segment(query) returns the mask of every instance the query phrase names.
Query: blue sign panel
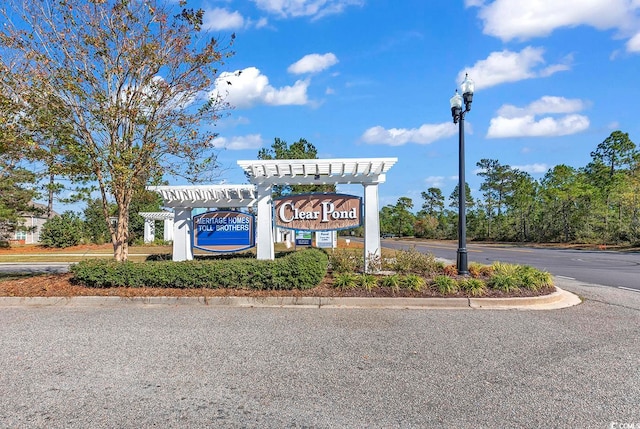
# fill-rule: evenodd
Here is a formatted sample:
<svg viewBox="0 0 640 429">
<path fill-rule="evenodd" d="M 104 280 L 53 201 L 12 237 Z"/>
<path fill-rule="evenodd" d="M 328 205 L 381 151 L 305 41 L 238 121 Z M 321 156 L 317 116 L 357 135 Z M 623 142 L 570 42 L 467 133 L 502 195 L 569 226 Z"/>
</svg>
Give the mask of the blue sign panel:
<svg viewBox="0 0 640 429">
<path fill-rule="evenodd" d="M 296 231 L 295 236 L 295 244 L 299 246 L 311 246 L 312 244 L 312 233 L 308 231 Z"/>
<path fill-rule="evenodd" d="M 194 226 L 193 230 L 194 234 L 193 247 L 200 249 L 215 252 L 233 252 L 247 249 L 255 246 L 254 217 L 252 214 L 230 211 L 213 211 L 198 215 L 193 217 Z"/>
</svg>

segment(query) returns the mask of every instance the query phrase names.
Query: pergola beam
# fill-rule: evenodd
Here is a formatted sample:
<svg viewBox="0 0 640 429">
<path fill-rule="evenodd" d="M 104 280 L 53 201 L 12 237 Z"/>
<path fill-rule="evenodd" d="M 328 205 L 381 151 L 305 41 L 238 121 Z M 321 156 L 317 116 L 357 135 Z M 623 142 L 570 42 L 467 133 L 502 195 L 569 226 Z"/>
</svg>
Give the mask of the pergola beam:
<svg viewBox="0 0 640 429">
<path fill-rule="evenodd" d="M 230 207 L 247 207 L 255 204 L 256 196 L 254 185 L 201 185 L 197 186 L 150 186 L 146 189 L 159 193 L 163 199 L 165 207 L 198 207 L 207 208 Z"/>
</svg>

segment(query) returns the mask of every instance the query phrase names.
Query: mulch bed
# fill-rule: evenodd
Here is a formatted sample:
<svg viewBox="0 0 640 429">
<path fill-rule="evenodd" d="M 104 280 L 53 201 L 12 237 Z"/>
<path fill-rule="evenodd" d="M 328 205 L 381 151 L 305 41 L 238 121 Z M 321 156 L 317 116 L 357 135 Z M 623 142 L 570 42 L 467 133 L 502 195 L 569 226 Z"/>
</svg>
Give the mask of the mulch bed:
<svg viewBox="0 0 640 429">
<path fill-rule="evenodd" d="M 127 287 L 105 288 L 92 288 L 72 283 L 72 274 L 47 274 L 30 277 L 22 277 L 0 280 L 0 296 L 11 297 L 52 297 L 97 296 L 143 297 L 158 296 L 187 297 L 205 297 L 228 296 L 253 297 L 281 297 L 285 296 L 304 297 L 414 297 L 419 298 L 444 297 L 435 291 L 427 288 L 419 292 L 404 289 L 394 292 L 389 288 L 377 287 L 369 291 L 363 288 L 356 288 L 343 291 L 333 287 L 333 278 L 328 274 L 320 285 L 314 288 L 306 290 L 262 291 L 242 289 L 210 289 L 206 288 L 190 289 L 168 288 L 133 288 Z M 544 295 L 552 293 L 556 289 L 552 287 L 535 292 L 525 289 L 507 294 L 496 290 L 488 290 L 486 295 L 481 297 L 499 298 L 510 297 L 527 297 Z M 468 297 L 465 293 L 459 292 L 445 297 Z"/>
</svg>

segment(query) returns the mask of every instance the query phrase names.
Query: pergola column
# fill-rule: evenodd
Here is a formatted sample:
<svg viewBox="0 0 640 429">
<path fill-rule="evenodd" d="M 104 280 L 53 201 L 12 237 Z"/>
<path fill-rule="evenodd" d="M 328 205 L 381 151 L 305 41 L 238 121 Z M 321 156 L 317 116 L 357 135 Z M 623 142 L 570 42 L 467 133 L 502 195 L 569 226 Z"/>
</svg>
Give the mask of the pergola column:
<svg viewBox="0 0 640 429">
<path fill-rule="evenodd" d="M 171 219 L 168 218 L 164 220 L 164 227 L 163 238 L 165 242 L 169 242 L 173 240 L 174 221 L 172 217 Z"/>
<path fill-rule="evenodd" d="M 191 239 L 192 231 L 192 219 L 191 217 L 192 207 L 177 207 L 174 209 L 175 217 L 174 215 L 173 242 L 173 261 L 193 260 L 193 255 Z"/>
<path fill-rule="evenodd" d="M 371 184 L 363 184 L 364 188 L 364 246 L 365 272 L 373 272 L 378 267 L 369 267 L 371 258 L 379 259 L 381 255 L 380 226 L 379 215 L 379 209 L 378 183 Z"/>
<path fill-rule="evenodd" d="M 257 219 L 256 232 L 257 260 L 273 260 L 275 257 L 274 251 L 273 234 L 272 203 L 271 192 L 272 188 L 270 184 L 257 184 Z"/>
<path fill-rule="evenodd" d="M 152 243 L 155 239 L 155 219 L 149 218 L 145 218 L 144 225 L 144 243 Z"/>
</svg>

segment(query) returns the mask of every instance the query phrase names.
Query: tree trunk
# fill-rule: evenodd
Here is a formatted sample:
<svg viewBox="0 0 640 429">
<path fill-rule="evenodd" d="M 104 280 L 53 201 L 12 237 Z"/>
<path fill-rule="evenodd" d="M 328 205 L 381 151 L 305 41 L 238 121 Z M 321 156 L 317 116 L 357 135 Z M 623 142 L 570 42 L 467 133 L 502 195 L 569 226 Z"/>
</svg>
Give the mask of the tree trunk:
<svg viewBox="0 0 640 429">
<path fill-rule="evenodd" d="M 50 173 L 49 179 L 48 196 L 47 218 L 49 219 L 53 218 L 53 212 L 54 190 L 54 184 L 55 178 L 54 174 Z"/>
<path fill-rule="evenodd" d="M 563 227 L 564 243 L 569 242 L 569 219 L 568 221 L 569 216 L 567 212 L 569 210 L 565 207 L 564 206 L 562 213 L 563 223 Z"/>
<path fill-rule="evenodd" d="M 118 211 L 117 223 L 115 229 L 115 233 L 112 237 L 112 241 L 114 250 L 114 258 L 119 262 L 125 262 L 128 258 L 128 210 L 123 210 L 120 207 Z"/>
</svg>

